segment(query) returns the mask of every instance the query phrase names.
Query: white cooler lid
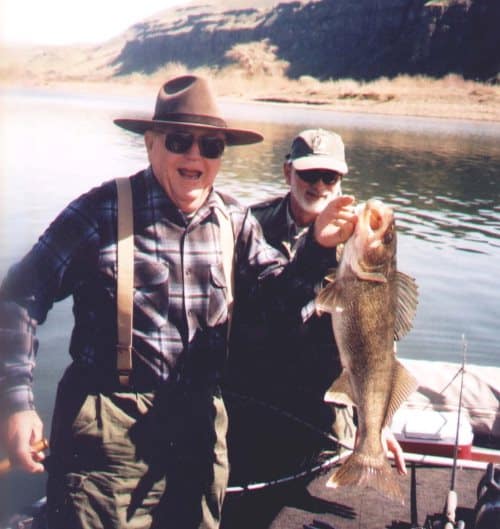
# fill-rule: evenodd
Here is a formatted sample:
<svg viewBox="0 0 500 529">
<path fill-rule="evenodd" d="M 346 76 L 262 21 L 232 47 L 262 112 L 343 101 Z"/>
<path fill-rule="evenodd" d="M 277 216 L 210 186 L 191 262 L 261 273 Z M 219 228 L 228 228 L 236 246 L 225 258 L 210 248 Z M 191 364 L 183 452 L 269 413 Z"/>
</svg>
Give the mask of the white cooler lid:
<svg viewBox="0 0 500 529">
<path fill-rule="evenodd" d="M 455 443 L 458 416 L 458 412 L 441 412 L 434 410 L 420 410 L 400 409 L 394 416 L 391 428 L 396 437 L 400 440 L 425 440 L 451 443 Z M 473 434 L 471 425 L 467 414 L 463 411 L 460 416 L 459 445 L 472 443 Z"/>
</svg>

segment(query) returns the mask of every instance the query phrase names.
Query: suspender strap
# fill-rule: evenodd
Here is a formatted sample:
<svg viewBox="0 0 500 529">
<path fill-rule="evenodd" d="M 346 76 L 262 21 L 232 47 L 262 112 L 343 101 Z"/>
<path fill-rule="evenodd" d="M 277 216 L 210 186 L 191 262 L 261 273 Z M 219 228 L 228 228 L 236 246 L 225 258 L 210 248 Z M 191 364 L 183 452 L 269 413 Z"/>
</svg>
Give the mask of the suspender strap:
<svg viewBox="0 0 500 529">
<path fill-rule="evenodd" d="M 117 252 L 117 359 L 117 367 L 120 385 L 129 386 L 132 367 L 132 339 L 133 317 L 133 294 L 134 272 L 134 240 L 132 195 L 130 182 L 128 178 L 116 178 L 118 201 L 118 229 Z"/>
<path fill-rule="evenodd" d="M 234 250 L 235 246 L 234 235 L 231 220 L 226 207 L 222 210 L 216 207 L 215 211 L 220 227 L 220 242 L 222 254 L 223 267 L 227 288 L 226 298 L 228 310 L 228 335 L 229 335 L 231 323 L 234 300 Z"/>
</svg>

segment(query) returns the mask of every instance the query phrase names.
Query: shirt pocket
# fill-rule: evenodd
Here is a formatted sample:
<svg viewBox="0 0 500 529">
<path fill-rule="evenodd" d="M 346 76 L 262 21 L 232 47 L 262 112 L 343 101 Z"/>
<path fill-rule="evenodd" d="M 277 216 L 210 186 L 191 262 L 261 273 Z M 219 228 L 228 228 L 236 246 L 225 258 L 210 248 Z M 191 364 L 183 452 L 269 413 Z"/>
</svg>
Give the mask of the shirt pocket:
<svg viewBox="0 0 500 529">
<path fill-rule="evenodd" d="M 147 331 L 156 330 L 165 326 L 168 318 L 169 300 L 169 270 L 167 265 L 154 261 L 136 261 L 134 272 L 134 328 Z"/>
<path fill-rule="evenodd" d="M 207 321 L 209 326 L 212 327 L 226 322 L 227 318 L 227 287 L 226 278 L 221 264 L 216 265 L 210 265 L 209 270 L 210 292 L 207 307 Z"/>
</svg>

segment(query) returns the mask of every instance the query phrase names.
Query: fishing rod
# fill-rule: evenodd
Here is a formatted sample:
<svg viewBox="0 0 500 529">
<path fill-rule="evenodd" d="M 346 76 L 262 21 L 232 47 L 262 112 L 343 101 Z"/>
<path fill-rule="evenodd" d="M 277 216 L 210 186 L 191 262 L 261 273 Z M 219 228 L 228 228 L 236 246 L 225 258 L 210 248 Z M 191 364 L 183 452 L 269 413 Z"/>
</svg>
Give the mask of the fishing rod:
<svg viewBox="0 0 500 529">
<path fill-rule="evenodd" d="M 277 478 L 250 482 L 245 484 L 229 485 L 226 490 L 228 494 L 254 491 L 286 483 L 308 476 L 314 475 L 331 467 L 340 462 L 352 453 L 353 447 L 346 443 L 339 440 L 336 436 L 317 427 L 290 412 L 271 403 L 263 401 L 255 397 L 230 390 L 225 390 L 225 393 L 235 399 L 239 399 L 268 410 L 278 414 L 314 433 L 321 438 L 345 449 L 341 454 L 335 451 L 323 461 L 316 460 L 307 464 L 304 468 Z"/>
<path fill-rule="evenodd" d="M 466 526 L 463 520 L 456 521 L 456 510 L 458 502 L 457 495 L 455 488 L 456 482 L 456 474 L 458 455 L 458 450 L 460 427 L 460 422 L 462 407 L 462 400 L 466 355 L 467 345 L 464 334 L 462 337 L 462 364 L 460 369 L 461 373 L 461 378 L 459 396 L 458 411 L 457 424 L 454 448 L 450 490 L 449 489 L 446 505 L 446 521 L 443 529 L 462 529 Z"/>
</svg>

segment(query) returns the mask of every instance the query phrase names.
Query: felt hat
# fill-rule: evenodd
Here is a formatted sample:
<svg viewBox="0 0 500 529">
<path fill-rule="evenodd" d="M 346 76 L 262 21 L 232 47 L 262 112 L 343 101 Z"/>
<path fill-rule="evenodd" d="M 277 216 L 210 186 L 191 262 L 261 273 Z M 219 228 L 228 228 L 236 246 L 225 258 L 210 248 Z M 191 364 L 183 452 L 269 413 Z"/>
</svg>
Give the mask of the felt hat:
<svg viewBox="0 0 500 529">
<path fill-rule="evenodd" d="M 164 83 L 160 89 L 157 97 L 154 114 L 151 119 L 120 118 L 113 120 L 115 124 L 132 132 L 142 134 L 148 130 L 156 130 L 160 131 L 175 127 L 198 128 L 213 131 L 220 131 L 224 133 L 228 145 L 242 145 L 260 142 L 264 138 L 261 134 L 248 130 L 229 127 L 225 120 L 221 117 L 212 89 L 208 81 L 204 78 L 192 75 L 185 75 L 171 79 Z"/>
</svg>

